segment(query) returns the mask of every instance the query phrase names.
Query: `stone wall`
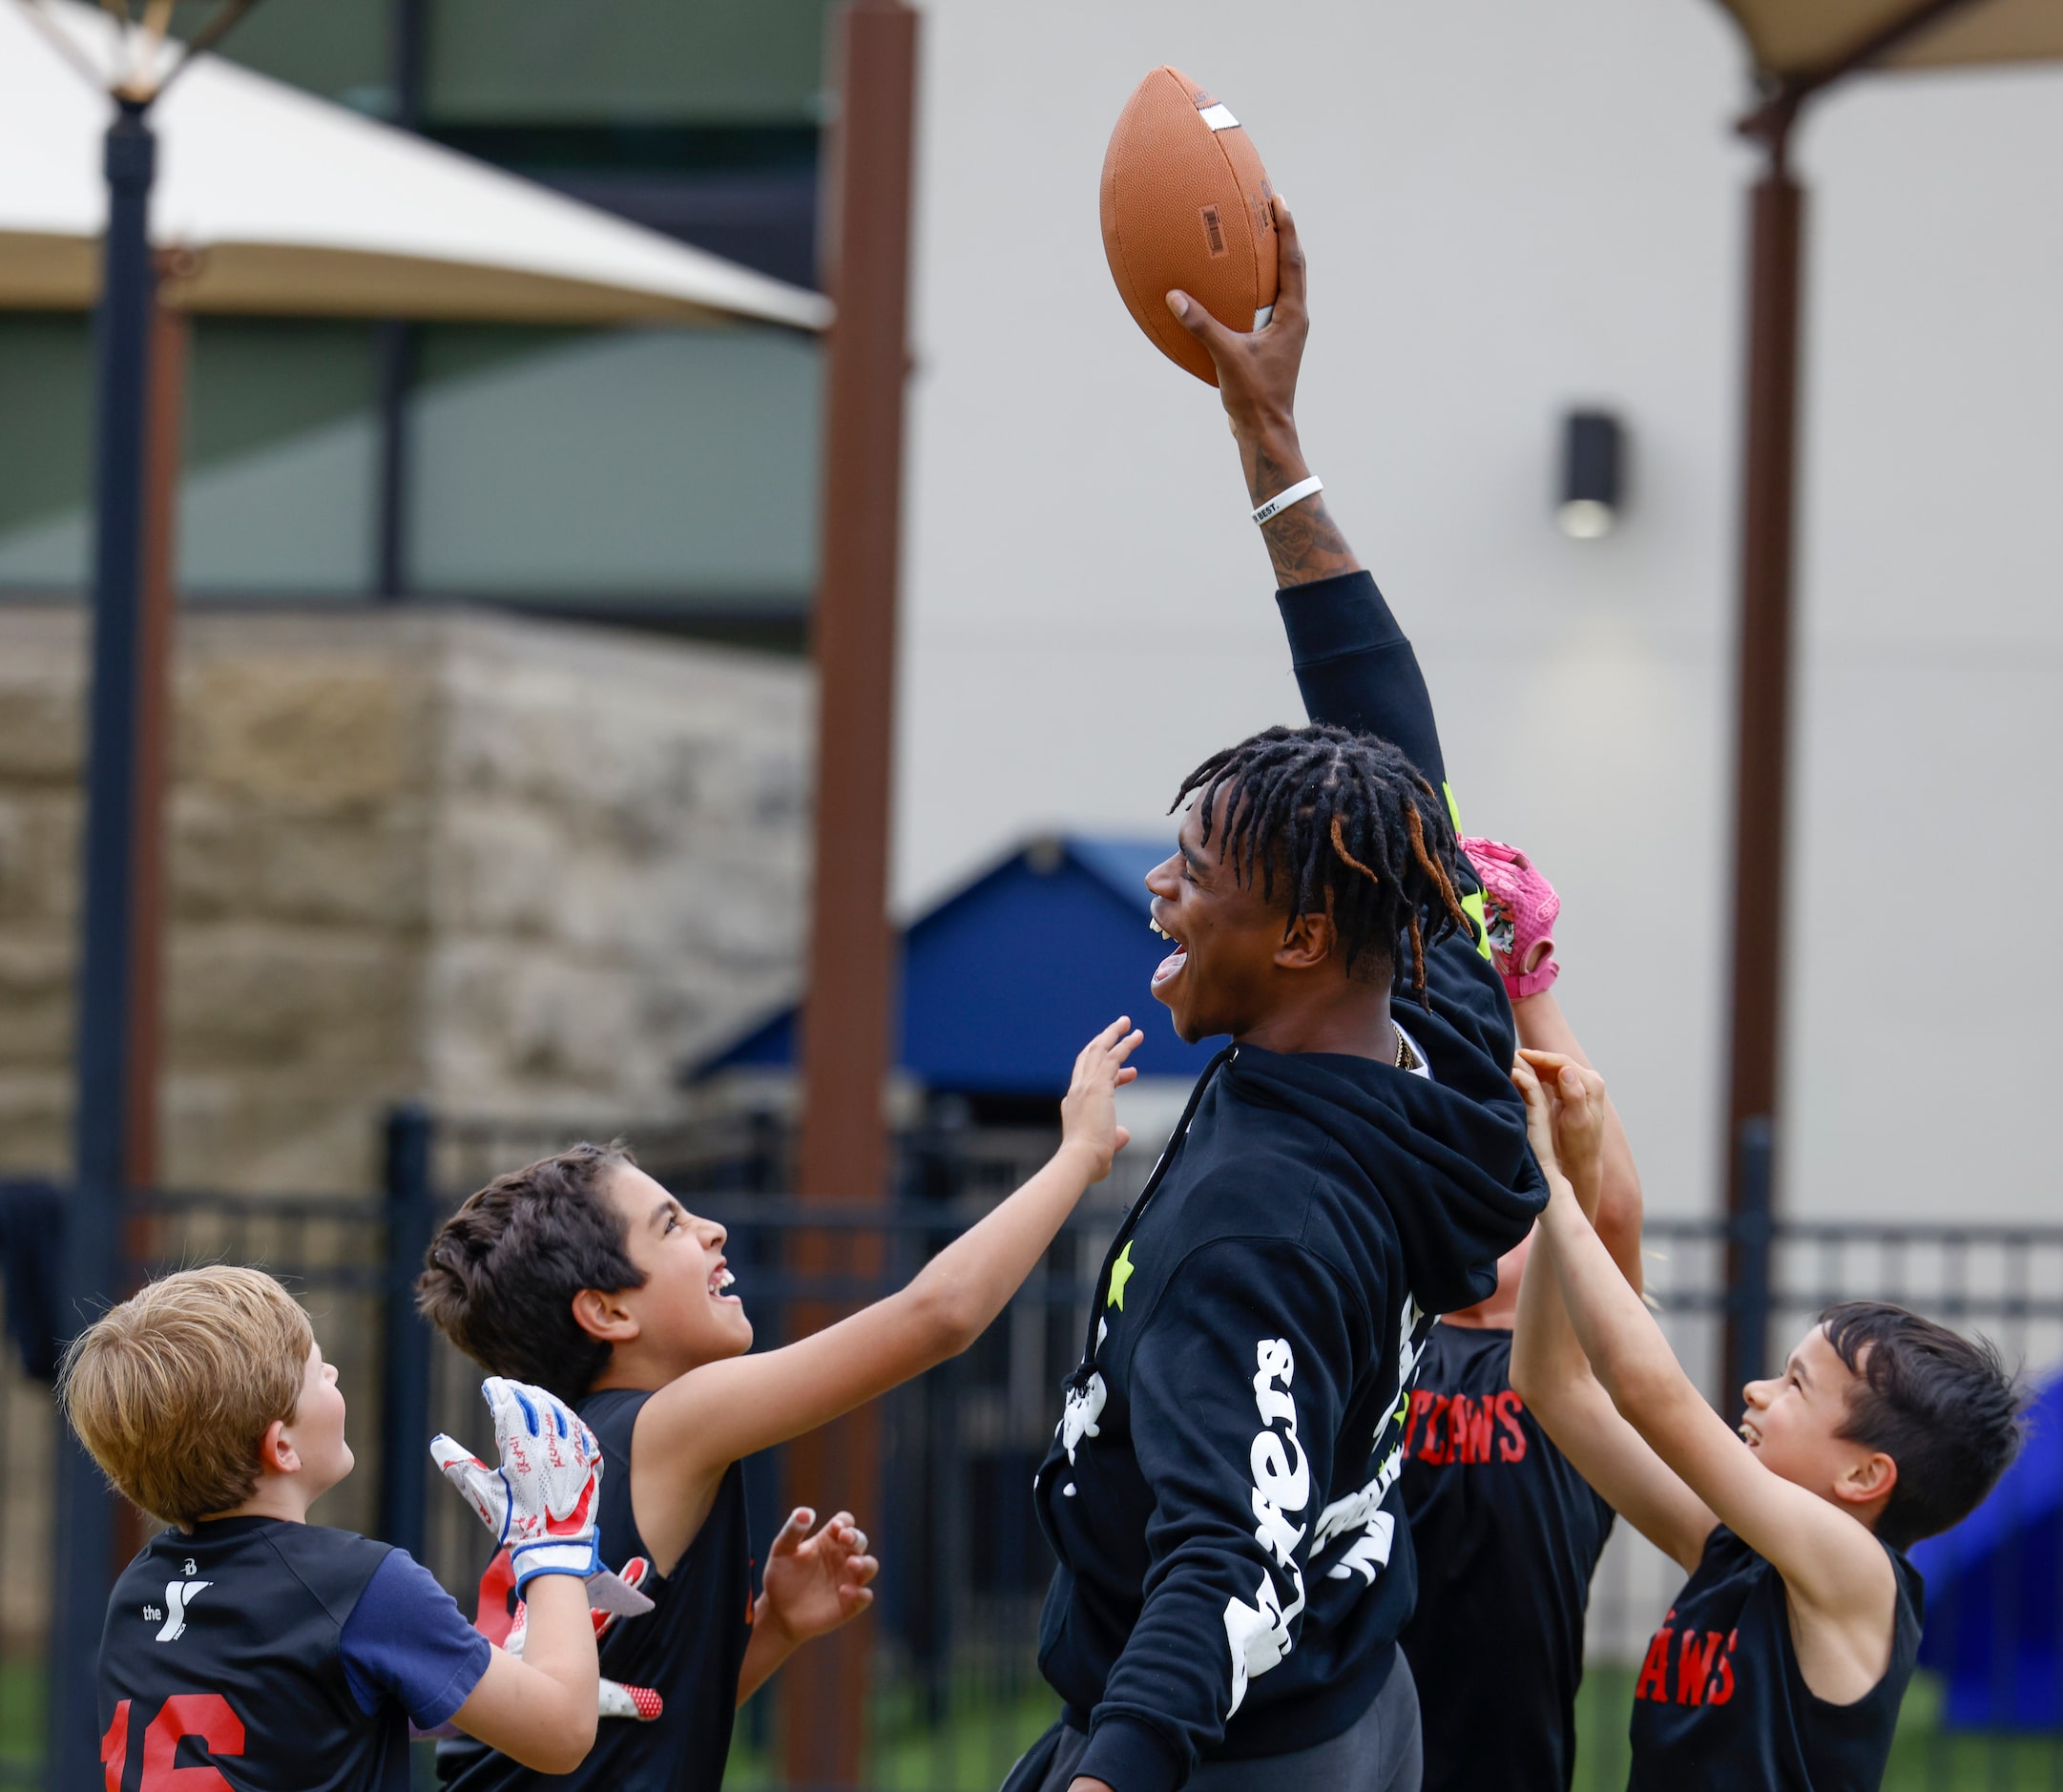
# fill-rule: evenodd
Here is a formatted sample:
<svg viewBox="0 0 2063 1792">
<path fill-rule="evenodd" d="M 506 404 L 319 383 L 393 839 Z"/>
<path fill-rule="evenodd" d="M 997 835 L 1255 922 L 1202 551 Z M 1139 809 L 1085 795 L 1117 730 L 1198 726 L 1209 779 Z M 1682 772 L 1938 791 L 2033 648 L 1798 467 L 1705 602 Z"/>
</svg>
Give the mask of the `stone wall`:
<svg viewBox="0 0 2063 1792">
<path fill-rule="evenodd" d="M 177 652 L 164 1111 L 164 1179 L 178 1186 L 346 1192 L 371 1185 L 380 1112 L 397 1097 L 422 1097 L 445 1112 L 608 1124 L 668 1112 L 677 1065 L 793 989 L 802 923 L 811 695 L 806 669 L 791 661 L 606 629 L 466 611 L 271 611 L 183 616 Z M 0 609 L 0 1168 L 60 1169 L 66 1160 L 76 899 L 81 624 L 75 610 Z"/>
</svg>

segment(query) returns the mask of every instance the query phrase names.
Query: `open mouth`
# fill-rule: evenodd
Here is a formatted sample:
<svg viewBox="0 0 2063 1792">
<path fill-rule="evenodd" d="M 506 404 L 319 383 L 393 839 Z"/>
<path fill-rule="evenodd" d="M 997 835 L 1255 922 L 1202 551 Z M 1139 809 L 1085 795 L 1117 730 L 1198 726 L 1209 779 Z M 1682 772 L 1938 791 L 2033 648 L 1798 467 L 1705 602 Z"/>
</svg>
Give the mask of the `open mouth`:
<svg viewBox="0 0 2063 1792">
<path fill-rule="evenodd" d="M 1759 1429 L 1750 1420 L 1743 1419 L 1737 1428 L 1743 1440 L 1752 1448 L 1759 1448 L 1761 1439 Z"/>
<path fill-rule="evenodd" d="M 741 1304 L 741 1298 L 727 1292 L 736 1281 L 722 1259 L 709 1276 L 708 1292 L 711 1299 L 720 1303 L 731 1304 Z"/>
<path fill-rule="evenodd" d="M 1154 916 L 1150 915 L 1150 926 L 1155 933 L 1171 942 L 1174 948 L 1160 963 L 1153 973 L 1152 984 L 1157 990 L 1178 972 L 1186 961 L 1188 948 L 1185 944 L 1171 933 Z"/>
</svg>

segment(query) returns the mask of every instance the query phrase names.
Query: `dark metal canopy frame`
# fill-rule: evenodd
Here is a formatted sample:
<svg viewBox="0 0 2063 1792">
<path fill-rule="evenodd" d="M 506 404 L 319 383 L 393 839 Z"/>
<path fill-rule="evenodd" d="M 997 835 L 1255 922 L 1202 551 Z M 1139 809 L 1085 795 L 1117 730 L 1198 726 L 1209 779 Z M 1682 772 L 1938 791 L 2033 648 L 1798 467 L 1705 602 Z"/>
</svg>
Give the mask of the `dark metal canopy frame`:
<svg viewBox="0 0 2063 1792">
<path fill-rule="evenodd" d="M 1793 132 L 1809 101 L 1855 73 L 1890 68 L 1966 67 L 2063 56 L 2063 0 L 1721 0 L 1742 30 L 1757 66 L 1758 102 L 1737 127 L 1762 149 L 1762 173 L 1751 191 L 1734 789 L 1730 1028 L 1724 1144 L 1730 1302 L 1722 1345 L 1719 1403 L 1726 1409 L 1744 1381 L 1762 1374 L 1769 1359 L 1770 1248 L 1781 1088 L 1788 795 L 1793 692 L 1795 531 L 1803 194 L 1788 159 Z"/>
</svg>

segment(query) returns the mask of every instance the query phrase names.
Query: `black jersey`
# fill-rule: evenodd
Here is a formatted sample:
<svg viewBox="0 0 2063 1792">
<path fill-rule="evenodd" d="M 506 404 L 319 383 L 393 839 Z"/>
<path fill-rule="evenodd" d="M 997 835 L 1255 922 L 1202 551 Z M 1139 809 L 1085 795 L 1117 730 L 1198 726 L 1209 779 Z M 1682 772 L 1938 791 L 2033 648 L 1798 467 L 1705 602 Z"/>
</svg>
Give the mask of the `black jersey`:
<svg viewBox="0 0 2063 1792">
<path fill-rule="evenodd" d="M 1877 1792 L 1886 1770 L 1898 1711 L 1917 1657 L 1925 1593 L 1921 1577 L 1902 1553 L 1887 1547 L 1897 1584 L 1893 1645 L 1886 1673 L 1865 1697 L 1849 1705 L 1833 1705 L 1813 1696 L 1803 1679 L 1790 1635 L 1785 1587 L 1777 1569 L 1721 1525 L 1708 1538 L 1702 1557 L 1649 1646 L 1636 1681 L 1630 1733 L 1633 1764 L 1628 1792 L 1730 1792 L 1751 1786 L 1770 1792 Z"/>
<path fill-rule="evenodd" d="M 368 1715 L 350 1687 L 340 1638 L 359 1599 L 390 1553 L 388 1546 L 338 1531 L 267 1518 L 231 1518 L 160 1533 L 126 1567 L 111 1598 L 99 1659 L 99 1706 L 105 1782 L 111 1792 L 152 1792 L 174 1783 L 248 1792 L 406 1792 L 408 1783 L 407 1713 L 390 1698 Z"/>
<path fill-rule="evenodd" d="M 1420 1362 L 1406 1436 L 1402 1486 L 1419 1573 L 1418 1607 L 1400 1638 L 1420 1691 L 1427 1792 L 1559 1792 L 1572 1784 L 1574 1768 L 1573 1703 L 1582 1670 L 1584 1623 L 1591 1580 L 1614 1515 L 1553 1445 L 1510 1386 L 1511 1330 L 1435 1325 Z"/>
<path fill-rule="evenodd" d="M 654 1600 L 654 1610 L 637 1617 L 611 1617 L 599 1636 L 600 1673 L 606 1677 L 660 1694 L 664 1709 L 655 1721 L 605 1718 L 587 1761 L 571 1775 L 550 1780 L 553 1786 L 607 1788 L 609 1792 L 716 1792 L 721 1783 L 733 1728 L 739 1677 L 750 1635 L 752 1567 L 740 1465 L 729 1467 L 705 1522 L 669 1576 L 648 1573 L 650 1558 L 632 1511 L 631 1470 L 635 1423 L 650 1394 L 636 1389 L 592 1393 L 576 1408 L 600 1444 L 607 1466 L 600 1495 L 600 1539 L 605 1560 Z M 439 1781 L 455 1792 L 494 1792 L 544 1784 L 545 1778 L 467 1739 L 439 1744 Z M 507 1576 L 482 1596 L 513 1598 Z"/>
</svg>

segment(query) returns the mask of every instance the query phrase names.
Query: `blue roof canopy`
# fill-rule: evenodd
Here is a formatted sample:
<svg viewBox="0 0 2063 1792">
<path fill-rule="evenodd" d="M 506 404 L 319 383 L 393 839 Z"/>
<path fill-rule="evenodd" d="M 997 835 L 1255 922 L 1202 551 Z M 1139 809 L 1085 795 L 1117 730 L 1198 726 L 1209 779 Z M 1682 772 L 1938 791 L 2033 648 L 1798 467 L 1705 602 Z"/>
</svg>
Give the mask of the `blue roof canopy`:
<svg viewBox="0 0 2063 1792">
<path fill-rule="evenodd" d="M 1172 834 L 1157 838 L 1048 837 L 1031 841 L 914 921 L 905 932 L 899 980 L 895 1063 L 928 1089 L 975 1094 L 1053 1095 L 1065 1093 L 1075 1055 L 1095 1031 L 1127 1013 L 1147 1035 L 1133 1059 L 1143 1076 L 1195 1076 L 1215 1047 L 1181 1043 L 1150 989 L 1151 972 L 1169 948 L 1149 927 L 1144 875 L 1173 851 Z M 791 1006 L 688 1073 L 694 1081 L 732 1068 L 793 1066 L 797 1010 Z"/>
</svg>

